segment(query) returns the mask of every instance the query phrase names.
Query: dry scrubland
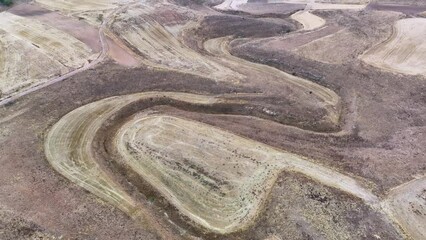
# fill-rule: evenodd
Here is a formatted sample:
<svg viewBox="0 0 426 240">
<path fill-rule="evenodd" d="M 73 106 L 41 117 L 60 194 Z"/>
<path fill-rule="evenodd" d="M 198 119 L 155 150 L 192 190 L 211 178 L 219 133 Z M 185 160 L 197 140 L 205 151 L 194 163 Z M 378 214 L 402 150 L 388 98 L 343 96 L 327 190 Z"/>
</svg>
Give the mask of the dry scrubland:
<svg viewBox="0 0 426 240">
<path fill-rule="evenodd" d="M 344 49 L 346 50 L 348 42 L 351 39 L 358 37 L 357 34 L 346 29 L 343 29 L 331 35 L 329 35 L 311 42 L 296 49 L 295 52 L 301 56 L 317 61 L 326 63 L 339 64 L 343 63 L 347 61 L 353 56 L 356 56 L 359 46 L 354 46 L 358 43 L 353 43 L 352 49 L 348 51 L 341 51 Z"/>
<path fill-rule="evenodd" d="M 34 6 L 15 10 L 30 16 L 34 13 L 44 20 L 53 14 L 64 23 L 61 31 L 38 21 L 4 12 L 0 13 L 0 90 L 6 93 L 25 85 L 34 84 L 68 73 L 62 81 L 8 102 L 0 112 L 0 187 L 0 238 L 10 239 L 44 237 L 119 239 L 423 239 L 426 235 L 425 129 L 426 109 L 424 72 L 426 22 L 421 18 L 406 18 L 404 14 L 391 11 L 375 11 L 366 7 L 369 1 L 331 1 L 290 0 L 248 1 L 244 0 L 208 1 L 202 6 L 199 1 L 59 1 L 37 0 Z M 103 49 L 99 57 L 83 43 L 71 36 L 80 25 L 73 20 L 91 22 L 90 35 L 83 39 Z M 107 56 L 134 64 L 116 65 Z M 29 55 L 24 62 L 23 51 Z"/>
<path fill-rule="evenodd" d="M 23 87 L 41 82 L 47 80 L 52 77 L 63 74 L 73 69 L 79 68 L 86 64 L 89 59 L 93 58 L 91 50 L 83 43 L 66 33 L 36 21 L 21 17 L 5 12 L 0 13 L 0 20 L 2 23 L 0 27 L 0 43 L 2 48 L 0 59 L 0 74 L 2 81 L 0 81 L 0 90 L 6 94 L 18 90 Z"/>
</svg>

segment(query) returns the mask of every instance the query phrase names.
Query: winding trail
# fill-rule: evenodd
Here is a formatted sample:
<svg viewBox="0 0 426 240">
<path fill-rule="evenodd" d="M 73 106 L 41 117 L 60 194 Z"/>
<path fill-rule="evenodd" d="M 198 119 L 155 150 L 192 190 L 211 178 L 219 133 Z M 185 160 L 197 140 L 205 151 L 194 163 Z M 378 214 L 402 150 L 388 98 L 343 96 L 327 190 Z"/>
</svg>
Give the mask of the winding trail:
<svg viewBox="0 0 426 240">
<path fill-rule="evenodd" d="M 311 90 L 313 95 L 314 95 L 324 103 L 324 107 L 329 111 L 328 117 L 330 122 L 337 124 L 340 119 L 340 113 L 336 108 L 340 103 L 340 98 L 334 91 L 308 80 L 298 77 L 292 75 L 269 66 L 262 64 L 254 63 L 234 56 L 228 51 L 229 42 L 232 38 L 226 37 L 210 39 L 204 42 L 204 49 L 222 61 L 224 65 L 240 69 L 240 71 L 249 73 L 264 79 L 270 76 L 268 79 L 272 79 L 280 83 L 286 82 L 294 88 L 305 89 Z"/>
</svg>

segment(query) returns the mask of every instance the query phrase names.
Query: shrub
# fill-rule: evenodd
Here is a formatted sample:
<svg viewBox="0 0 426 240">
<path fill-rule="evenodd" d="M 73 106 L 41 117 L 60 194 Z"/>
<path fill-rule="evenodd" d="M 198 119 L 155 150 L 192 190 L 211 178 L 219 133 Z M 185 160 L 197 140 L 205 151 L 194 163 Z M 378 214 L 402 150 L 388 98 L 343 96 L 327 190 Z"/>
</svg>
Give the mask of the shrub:
<svg viewBox="0 0 426 240">
<path fill-rule="evenodd" d="M 2 5 L 9 6 L 13 4 L 13 0 L 0 0 L 0 4 Z"/>
</svg>

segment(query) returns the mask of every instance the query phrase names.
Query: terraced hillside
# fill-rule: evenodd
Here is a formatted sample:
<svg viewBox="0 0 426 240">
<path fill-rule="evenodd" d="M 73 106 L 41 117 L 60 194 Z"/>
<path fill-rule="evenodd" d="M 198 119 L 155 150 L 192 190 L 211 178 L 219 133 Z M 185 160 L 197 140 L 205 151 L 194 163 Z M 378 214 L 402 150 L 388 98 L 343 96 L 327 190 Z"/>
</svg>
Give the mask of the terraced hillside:
<svg viewBox="0 0 426 240">
<path fill-rule="evenodd" d="M 233 239 L 423 239 L 425 235 L 426 107 L 423 39 L 426 33 L 420 13 L 425 11 L 419 5 L 392 5 L 364 0 L 319 1 L 303 0 L 233 0 L 59 1 L 38 0 L 31 2 L 19 2 L 0 13 L 0 177 L 0 239 Z"/>
</svg>

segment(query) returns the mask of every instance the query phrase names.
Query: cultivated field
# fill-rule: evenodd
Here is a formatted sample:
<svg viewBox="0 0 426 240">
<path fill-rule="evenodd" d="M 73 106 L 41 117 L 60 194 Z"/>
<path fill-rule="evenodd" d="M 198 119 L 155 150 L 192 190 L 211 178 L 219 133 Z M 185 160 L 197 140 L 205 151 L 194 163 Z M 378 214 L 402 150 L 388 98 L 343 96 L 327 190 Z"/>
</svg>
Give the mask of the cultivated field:
<svg viewBox="0 0 426 240">
<path fill-rule="evenodd" d="M 390 71 L 394 71 L 406 74 L 419 74 L 426 75 L 426 70 L 424 67 L 426 63 L 426 44 L 424 40 L 426 36 L 426 19 L 422 18 L 413 18 L 409 19 L 403 19 L 396 22 L 393 35 L 386 41 L 378 45 L 371 49 L 362 56 L 362 59 L 366 62 L 374 66 Z"/>
<path fill-rule="evenodd" d="M 128 165 L 163 194 L 181 211 L 195 222 L 212 231 L 220 233 L 226 233 L 245 228 L 257 215 L 279 172 L 286 169 L 303 173 L 327 185 L 335 187 L 348 192 L 364 200 L 369 204 L 377 204 L 377 198 L 371 193 L 364 189 L 355 181 L 336 172 L 320 167 L 296 155 L 278 151 L 269 147 L 215 128 L 204 124 L 168 116 L 149 115 L 151 116 L 138 116 L 127 123 L 117 133 L 116 143 L 124 162 Z M 340 178 L 338 182 L 333 181 Z"/>
<path fill-rule="evenodd" d="M 5 12 L 0 13 L 0 20 L 2 23 L 0 27 L 0 40 L 2 48 L 0 59 L 5 59 L 1 62 L 0 69 L 0 89 L 4 94 L 8 94 L 28 86 L 42 82 L 52 77 L 63 74 L 71 70 L 79 68 L 87 64 L 89 60 L 94 58 L 93 53 L 85 44 L 65 33 L 42 23 Z"/>
<path fill-rule="evenodd" d="M 243 229 L 255 219 L 279 172 L 285 170 L 299 172 L 328 186 L 342 190 L 362 200 L 372 207 L 377 206 L 378 198 L 354 179 L 316 164 L 300 156 L 280 151 L 248 139 L 243 138 L 208 125 L 168 116 L 147 115 L 137 115 L 118 130 L 113 144 L 121 157 L 120 162 L 138 174 L 165 197 L 178 209 L 196 223 L 211 231 L 223 234 Z M 144 93 L 110 98 L 84 106 L 68 114 L 53 127 L 46 140 L 45 149 L 49 161 L 56 170 L 77 184 L 114 205 L 136 219 L 145 212 L 141 208 L 100 166 L 91 148 L 96 134 L 104 123 L 122 108 L 136 101 L 152 99 L 160 96 L 195 104 L 215 104 L 225 102 L 218 98 L 188 94 L 172 93 Z"/>
<path fill-rule="evenodd" d="M 208 76 L 218 81 L 228 81 L 239 82 L 243 76 L 225 66 L 219 64 L 184 45 L 182 42 L 155 19 L 154 10 L 140 4 L 127 10 L 116 17 L 111 25 L 114 33 L 122 39 L 131 48 L 138 52 L 143 58 L 144 63 L 151 66 L 197 74 L 203 76 Z"/>
<path fill-rule="evenodd" d="M 0 13 L 0 208 L 0 239 L 179 239 L 233 240 L 296 239 L 404 239 L 423 240 L 426 236 L 425 200 L 426 138 L 426 61 L 426 20 L 420 14 L 426 10 L 420 1 L 314 0 L 148 0 L 59 1 L 44 0 L 17 2 Z"/>
</svg>

